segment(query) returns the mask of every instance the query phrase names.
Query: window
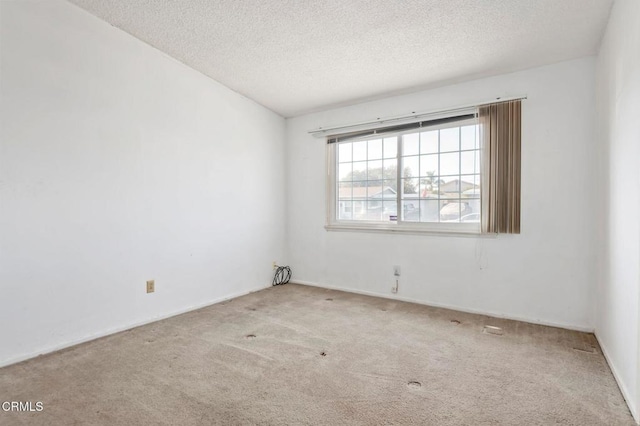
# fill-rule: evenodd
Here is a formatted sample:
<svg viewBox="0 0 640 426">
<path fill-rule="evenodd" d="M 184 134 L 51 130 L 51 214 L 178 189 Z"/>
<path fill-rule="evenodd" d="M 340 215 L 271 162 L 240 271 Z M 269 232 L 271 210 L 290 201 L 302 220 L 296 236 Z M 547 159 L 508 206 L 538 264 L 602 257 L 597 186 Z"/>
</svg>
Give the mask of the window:
<svg viewBox="0 0 640 426">
<path fill-rule="evenodd" d="M 458 108 L 437 114 L 428 113 L 376 120 L 372 122 L 313 130 L 308 133 L 326 138 L 328 149 L 328 178 L 327 229 L 342 230 L 356 229 L 367 230 L 461 232 L 495 234 L 501 233 L 520 234 L 521 186 L 521 144 L 522 112 L 521 100 L 527 97 L 520 97 L 480 104 L 472 108 Z M 429 116 L 430 120 L 415 122 L 406 121 Z M 348 129 L 349 133 L 337 133 Z"/>
<path fill-rule="evenodd" d="M 399 130 L 380 133 L 369 131 L 333 140 L 328 146 L 330 151 L 330 188 L 329 227 L 344 228 L 363 228 L 420 231 L 480 232 L 481 208 L 481 172 L 480 143 L 478 122 L 475 111 L 471 114 L 406 126 L 399 126 Z"/>
</svg>

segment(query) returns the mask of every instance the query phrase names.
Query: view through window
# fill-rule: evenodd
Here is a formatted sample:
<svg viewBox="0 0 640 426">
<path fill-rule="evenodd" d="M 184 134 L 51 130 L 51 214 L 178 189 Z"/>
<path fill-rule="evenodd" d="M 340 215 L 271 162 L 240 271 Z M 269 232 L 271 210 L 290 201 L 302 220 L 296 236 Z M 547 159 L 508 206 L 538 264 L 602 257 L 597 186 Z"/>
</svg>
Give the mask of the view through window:
<svg viewBox="0 0 640 426">
<path fill-rule="evenodd" d="M 480 150 L 477 120 L 473 119 L 434 129 L 418 129 L 400 134 L 374 137 L 367 140 L 349 141 L 336 143 L 336 218 L 340 221 L 453 223 L 478 223 L 480 219 Z"/>
</svg>

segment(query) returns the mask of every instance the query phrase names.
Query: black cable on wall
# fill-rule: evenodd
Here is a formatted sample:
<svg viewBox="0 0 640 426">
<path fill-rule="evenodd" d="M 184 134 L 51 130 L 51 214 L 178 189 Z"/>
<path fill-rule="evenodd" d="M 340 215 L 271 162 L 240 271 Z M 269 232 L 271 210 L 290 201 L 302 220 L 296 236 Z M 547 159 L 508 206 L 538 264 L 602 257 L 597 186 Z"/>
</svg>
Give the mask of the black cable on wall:
<svg viewBox="0 0 640 426">
<path fill-rule="evenodd" d="M 292 273 L 290 268 L 287 266 L 277 266 L 276 270 L 272 284 L 273 286 L 285 284 L 289 282 Z"/>
</svg>

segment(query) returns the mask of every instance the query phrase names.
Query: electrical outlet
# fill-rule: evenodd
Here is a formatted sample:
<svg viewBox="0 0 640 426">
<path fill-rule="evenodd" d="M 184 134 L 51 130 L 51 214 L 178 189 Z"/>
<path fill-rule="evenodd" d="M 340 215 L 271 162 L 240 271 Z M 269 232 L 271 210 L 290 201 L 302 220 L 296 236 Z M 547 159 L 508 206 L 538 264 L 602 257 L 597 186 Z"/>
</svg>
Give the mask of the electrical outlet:
<svg viewBox="0 0 640 426">
<path fill-rule="evenodd" d="M 276 261 L 273 261 L 272 264 L 272 268 L 274 271 L 277 267 L 277 265 Z"/>
<path fill-rule="evenodd" d="M 398 292 L 399 281 L 397 278 L 395 281 L 395 285 L 393 286 L 391 290 L 394 294 Z"/>
<path fill-rule="evenodd" d="M 401 275 L 400 271 L 400 267 L 399 265 L 395 265 L 394 264 L 393 269 L 394 276 L 399 276 Z"/>
<path fill-rule="evenodd" d="M 155 290 L 155 284 L 154 280 L 150 280 L 146 281 L 146 292 L 149 293 L 153 293 Z"/>
</svg>

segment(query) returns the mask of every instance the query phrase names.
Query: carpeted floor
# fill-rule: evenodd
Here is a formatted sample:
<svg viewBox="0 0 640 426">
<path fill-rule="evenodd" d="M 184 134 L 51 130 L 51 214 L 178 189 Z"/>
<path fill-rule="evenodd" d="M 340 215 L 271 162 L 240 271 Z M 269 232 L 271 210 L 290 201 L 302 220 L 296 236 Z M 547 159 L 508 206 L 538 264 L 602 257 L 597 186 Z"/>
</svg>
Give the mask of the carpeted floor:
<svg viewBox="0 0 640 426">
<path fill-rule="evenodd" d="M 290 424 L 337 425 L 360 424 L 485 425 L 634 425 L 631 416 L 593 335 L 323 289 L 288 284 L 276 287 L 0 369 L 0 400 L 5 401 L 43 401 L 44 411 L 31 413 L 0 413 L 0 424 L 101 424 L 108 425 L 167 424 L 184 425 L 207 424 Z"/>
</svg>

